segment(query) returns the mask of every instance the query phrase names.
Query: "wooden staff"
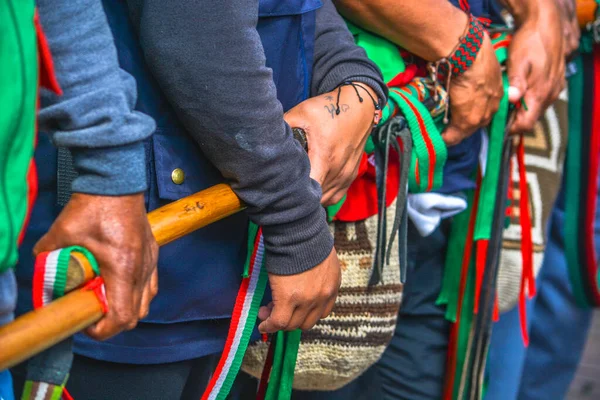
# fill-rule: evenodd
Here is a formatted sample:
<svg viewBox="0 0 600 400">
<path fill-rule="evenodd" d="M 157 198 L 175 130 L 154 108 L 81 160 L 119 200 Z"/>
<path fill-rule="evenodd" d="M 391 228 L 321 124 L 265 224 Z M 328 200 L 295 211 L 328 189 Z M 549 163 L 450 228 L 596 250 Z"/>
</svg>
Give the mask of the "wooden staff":
<svg viewBox="0 0 600 400">
<path fill-rule="evenodd" d="M 0 371 L 11 367 L 23 361 L 82 330 L 101 319 L 103 315 L 101 305 L 94 292 L 76 290 L 44 307 L 25 314 L 9 324 L 0 327 Z M 240 211 L 244 206 L 228 185 L 220 184 L 164 206 L 149 213 L 148 218 L 154 236 L 160 246 L 166 244 L 203 227 Z M 74 253 L 69 262 L 66 292 L 75 289 L 94 277 L 91 266 L 83 255 Z"/>
</svg>

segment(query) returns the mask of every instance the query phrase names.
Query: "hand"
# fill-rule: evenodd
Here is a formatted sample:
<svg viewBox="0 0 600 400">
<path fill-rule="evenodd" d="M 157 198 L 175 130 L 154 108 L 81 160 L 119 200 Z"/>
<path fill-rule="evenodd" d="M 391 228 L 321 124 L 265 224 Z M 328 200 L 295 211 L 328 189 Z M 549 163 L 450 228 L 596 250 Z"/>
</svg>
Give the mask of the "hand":
<svg viewBox="0 0 600 400">
<path fill-rule="evenodd" d="M 449 92 L 450 102 L 450 121 L 442 135 L 445 142 L 448 146 L 456 145 L 473 134 L 476 130 L 489 124 L 494 114 L 497 110 L 503 93 L 501 70 L 488 35 L 486 34 L 480 50 L 474 62 L 468 70 L 458 77 L 452 78 Z"/>
<path fill-rule="evenodd" d="M 350 86 L 342 86 L 339 104 L 340 114 L 336 114 L 338 89 L 333 91 L 304 101 L 293 108 L 284 115 L 284 119 L 290 126 L 301 128 L 306 132 L 308 145 L 308 154 L 311 165 L 311 177 L 321 184 L 323 194 L 322 199 L 322 204 L 327 206 L 339 202 L 346 193 L 349 186 L 356 177 L 364 146 L 373 126 L 375 108 L 372 100 L 363 89 L 357 88 L 358 92 L 363 100 L 361 104 L 354 88 Z M 375 100 L 378 96 L 366 84 L 358 83 L 369 91 Z"/>
<path fill-rule="evenodd" d="M 524 98 L 527 108 L 523 107 L 518 111 L 510 133 L 520 133 L 531 131 L 535 124 L 547 107 L 553 103 L 558 97 L 565 85 L 565 53 L 563 49 L 564 43 L 561 16 L 554 0 L 540 0 L 536 12 L 529 15 L 517 29 L 511 42 L 507 64 L 508 74 L 510 85 L 513 89 L 509 94 L 509 99 L 513 104 Z"/>
<path fill-rule="evenodd" d="M 320 319 L 328 316 L 333 308 L 341 282 L 341 267 L 334 248 L 329 256 L 320 264 L 310 270 L 294 275 L 279 275 L 269 274 L 269 279 L 273 301 L 267 306 L 260 307 L 258 318 L 262 321 L 258 328 L 261 333 L 272 333 L 282 330 L 290 331 L 299 328 L 306 330 L 311 329 Z"/>
<path fill-rule="evenodd" d="M 101 273 L 105 283 L 109 311 L 97 324 L 85 330 L 89 336 L 98 340 L 104 340 L 124 330 L 134 329 L 138 320 L 148 315 L 150 302 L 158 290 L 157 262 L 158 246 L 153 236 L 146 216 L 143 194 L 138 194 L 123 196 L 101 196 L 75 193 L 49 230 L 35 246 L 33 255 L 73 245 L 83 246 L 92 252 L 98 261 Z"/>
<path fill-rule="evenodd" d="M 580 30 L 577 18 L 576 8 L 574 0 L 556 0 L 559 8 L 563 23 L 563 45 L 565 58 L 567 58 L 579 48 Z"/>
</svg>

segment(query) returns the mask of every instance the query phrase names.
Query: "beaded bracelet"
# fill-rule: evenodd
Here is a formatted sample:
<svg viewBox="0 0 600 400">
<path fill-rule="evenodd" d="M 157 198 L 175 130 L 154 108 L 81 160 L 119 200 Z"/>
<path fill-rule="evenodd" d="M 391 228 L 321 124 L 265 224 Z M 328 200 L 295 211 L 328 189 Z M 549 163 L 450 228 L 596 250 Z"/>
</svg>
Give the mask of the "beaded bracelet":
<svg viewBox="0 0 600 400">
<path fill-rule="evenodd" d="M 484 36 L 484 28 L 479 20 L 469 13 L 469 19 L 465 30 L 466 32 L 459 40 L 457 47 L 451 52 L 449 56 L 435 62 L 428 63 L 428 67 L 431 81 L 438 85 L 440 84 L 440 80 L 446 80 L 445 90 L 448 94 L 450 91 L 451 78 L 459 76 L 469 69 L 475 60 L 483 42 Z M 449 121 L 448 115 L 450 107 L 446 106 L 443 121 L 446 125 Z M 437 102 L 439 98 L 437 89 L 432 99 Z"/>
<path fill-rule="evenodd" d="M 455 77 L 462 75 L 465 71 L 469 69 L 475 60 L 483 42 L 485 30 L 481 23 L 473 15 L 469 15 L 468 27 L 465 35 L 461 37 L 455 50 L 446 58 L 441 60 L 437 63 L 440 67 L 439 71 L 442 75 L 446 76 L 450 75 Z M 451 74 L 447 73 L 450 68 Z"/>
</svg>

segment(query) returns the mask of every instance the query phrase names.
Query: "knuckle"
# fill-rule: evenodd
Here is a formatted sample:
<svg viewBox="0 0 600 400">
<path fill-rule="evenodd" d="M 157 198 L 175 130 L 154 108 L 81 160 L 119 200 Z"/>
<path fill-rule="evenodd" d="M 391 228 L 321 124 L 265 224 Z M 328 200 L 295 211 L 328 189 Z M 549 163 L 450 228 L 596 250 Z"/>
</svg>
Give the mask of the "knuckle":
<svg viewBox="0 0 600 400">
<path fill-rule="evenodd" d="M 328 300 L 336 297 L 338 292 L 338 286 L 337 286 L 331 285 L 333 286 L 329 286 L 324 290 L 323 297 L 324 298 Z"/>
<path fill-rule="evenodd" d="M 460 143 L 460 138 L 456 136 L 449 136 L 451 137 L 446 137 L 445 140 L 447 146 L 454 146 Z"/>
<path fill-rule="evenodd" d="M 145 309 L 140 313 L 139 320 L 142 320 L 148 316 L 149 312 L 149 307 L 145 307 Z"/>
<path fill-rule="evenodd" d="M 341 201 L 345 194 L 344 192 L 337 192 L 336 194 L 331 197 L 329 201 L 330 201 L 331 204 L 336 204 Z"/>
<path fill-rule="evenodd" d="M 465 121 L 468 126 L 467 132 L 468 131 L 476 129 L 480 127 L 483 120 L 483 114 L 477 114 L 471 113 L 465 120 Z"/>
<path fill-rule="evenodd" d="M 133 325 L 130 329 L 134 327 L 137 322 L 136 318 L 132 315 L 134 314 L 127 312 L 129 313 L 118 313 L 114 318 L 113 316 L 113 321 L 116 326 L 121 329 L 128 329 L 133 323 Z"/>
<path fill-rule="evenodd" d="M 500 106 L 500 105 L 499 101 L 495 101 L 490 104 L 489 111 L 490 112 L 486 113 L 486 119 L 489 121 L 492 117 L 498 110 Z"/>
<path fill-rule="evenodd" d="M 137 326 L 138 320 L 136 319 L 128 322 L 123 326 L 124 330 L 128 330 L 126 331 L 132 330 Z M 147 313 L 146 314 L 147 316 Z"/>
<path fill-rule="evenodd" d="M 270 321 L 271 326 L 276 330 L 285 330 L 288 326 L 288 321 L 278 318 L 271 318 Z"/>
</svg>

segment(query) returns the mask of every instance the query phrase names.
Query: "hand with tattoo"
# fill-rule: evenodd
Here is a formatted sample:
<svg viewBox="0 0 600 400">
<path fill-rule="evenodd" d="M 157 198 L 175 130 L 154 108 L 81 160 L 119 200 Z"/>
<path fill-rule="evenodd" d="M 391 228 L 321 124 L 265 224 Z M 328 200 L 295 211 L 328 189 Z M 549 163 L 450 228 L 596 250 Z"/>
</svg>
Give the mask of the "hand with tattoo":
<svg viewBox="0 0 600 400">
<path fill-rule="evenodd" d="M 321 184 L 323 193 L 322 204 L 327 206 L 339 202 L 346 193 L 349 186 L 356 177 L 364 146 L 373 126 L 375 109 L 373 102 L 365 90 L 348 86 L 342 86 L 338 97 L 338 89 L 322 95 L 308 99 L 290 110 L 284 116 L 285 121 L 291 126 L 301 128 L 306 132 L 308 147 L 308 153 L 311 164 L 311 177 Z M 368 90 L 373 99 L 377 98 L 375 92 L 365 84 L 360 84 L 364 89 Z M 361 102 L 356 90 L 360 93 Z"/>
</svg>

